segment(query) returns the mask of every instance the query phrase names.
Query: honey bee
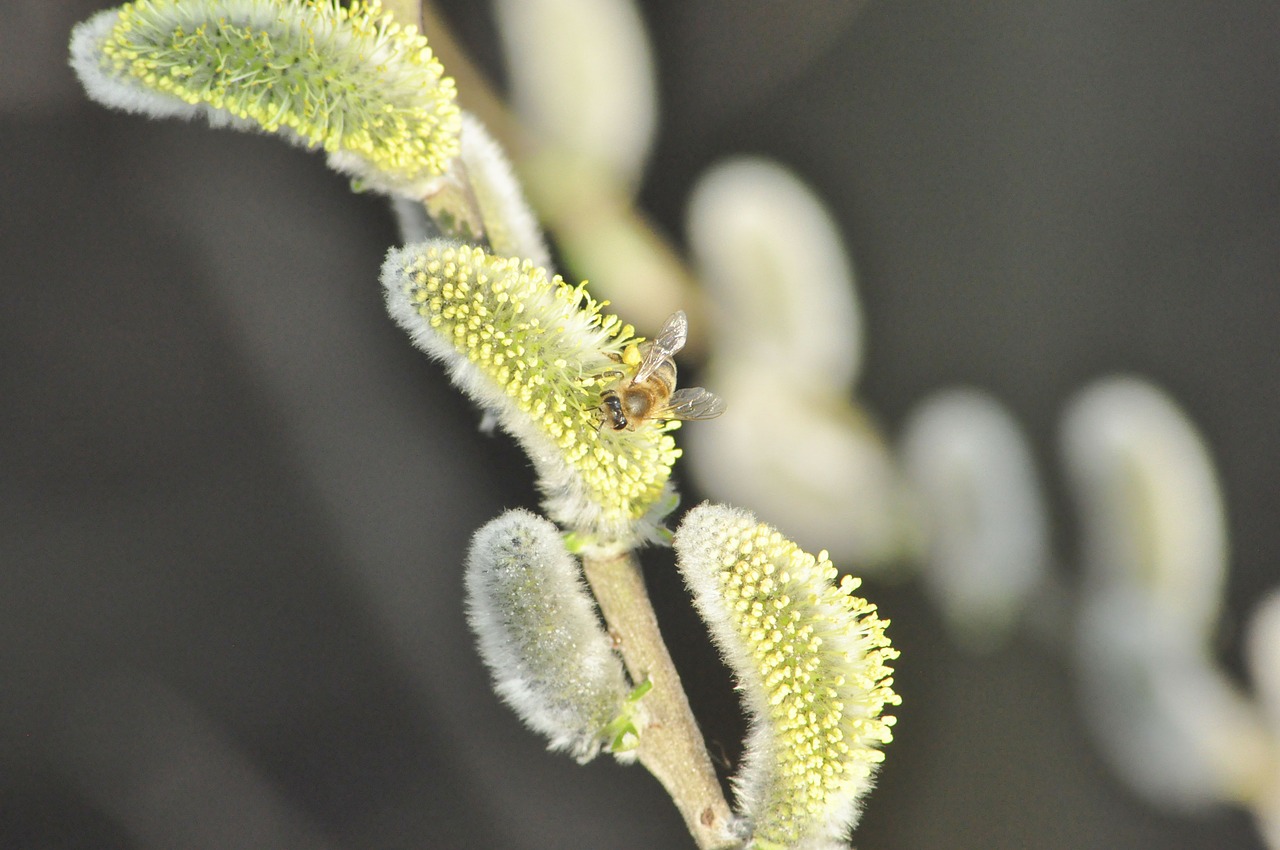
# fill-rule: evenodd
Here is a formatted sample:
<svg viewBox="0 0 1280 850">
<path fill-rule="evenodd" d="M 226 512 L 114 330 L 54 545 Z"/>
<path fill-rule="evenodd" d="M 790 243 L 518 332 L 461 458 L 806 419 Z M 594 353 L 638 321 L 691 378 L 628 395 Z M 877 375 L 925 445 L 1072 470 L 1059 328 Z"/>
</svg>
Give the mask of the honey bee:
<svg viewBox="0 0 1280 850">
<path fill-rule="evenodd" d="M 638 349 L 639 364 L 633 376 L 629 377 L 624 373 L 616 384 L 602 393 L 599 409 L 604 424 L 617 431 L 635 429 L 649 420 L 700 420 L 714 418 L 725 411 L 724 400 L 702 387 L 676 389 L 677 370 L 672 356 L 684 347 L 687 338 L 688 322 L 684 311 L 678 311 L 669 317 L 655 339 L 641 344 Z"/>
</svg>

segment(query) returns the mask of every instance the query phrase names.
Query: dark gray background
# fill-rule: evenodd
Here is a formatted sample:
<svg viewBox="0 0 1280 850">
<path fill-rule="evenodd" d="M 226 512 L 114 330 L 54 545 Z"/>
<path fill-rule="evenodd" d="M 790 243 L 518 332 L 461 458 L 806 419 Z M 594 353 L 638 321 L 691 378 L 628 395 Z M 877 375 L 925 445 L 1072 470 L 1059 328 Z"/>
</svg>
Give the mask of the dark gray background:
<svg viewBox="0 0 1280 850">
<path fill-rule="evenodd" d="M 375 273 L 396 232 L 382 201 L 356 195 L 316 157 L 265 138 L 122 116 L 86 102 L 65 65 L 66 31 L 101 3 L 7 0 L 0 9 L 0 253 L 0 848 L 501 847 L 689 847 L 676 813 L 643 771 L 549 755 L 491 693 L 462 621 L 460 563 L 470 532 L 506 507 L 536 504 L 527 468 L 507 440 L 478 434 L 475 414 L 383 314 Z M 963 382 L 995 392 L 1029 428 L 1055 502 L 1063 573 L 1069 577 L 1074 535 L 1054 457 L 1055 423 L 1070 395 L 1093 377 L 1120 371 L 1147 375 L 1174 393 L 1211 442 L 1229 504 L 1233 555 L 1220 657 L 1238 673 L 1241 619 L 1280 576 L 1277 322 L 1280 317 L 1280 6 L 1269 2 L 879 2 L 863 7 L 819 0 L 647 3 L 664 101 L 661 135 L 641 200 L 677 236 L 687 188 L 702 169 L 728 153 L 764 153 L 792 166 L 830 200 L 858 264 L 871 344 L 863 394 L 891 433 L 929 390 Z M 1054 651 L 1025 638 L 986 658 L 954 650 L 914 584 L 868 583 L 866 592 L 893 621 L 903 703 L 898 733 L 856 839 L 861 848 L 1261 848 L 1246 815 L 1227 810 L 1181 818 L 1153 810 L 1117 783 L 1085 739 L 1069 671 Z M 681 590 L 667 551 L 645 553 L 656 602 L 709 739 L 733 759 L 742 730 L 734 695 Z M 497 55 L 483 4 L 455 0 L 445 8 L 483 62 Z"/>
</svg>

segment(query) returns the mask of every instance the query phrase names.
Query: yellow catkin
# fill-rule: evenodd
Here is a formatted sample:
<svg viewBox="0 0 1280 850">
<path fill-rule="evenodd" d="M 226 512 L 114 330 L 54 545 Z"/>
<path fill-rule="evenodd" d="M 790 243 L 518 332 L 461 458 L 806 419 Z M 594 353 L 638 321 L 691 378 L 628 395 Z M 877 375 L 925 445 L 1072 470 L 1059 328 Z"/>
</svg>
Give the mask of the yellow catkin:
<svg viewBox="0 0 1280 850">
<path fill-rule="evenodd" d="M 100 45 L 106 74 L 128 80 L 187 104 L 205 106 L 273 133 L 286 133 L 310 146 L 345 156 L 352 170 L 380 185 L 413 184 L 444 172 L 458 154 L 461 123 L 454 84 L 415 28 L 398 26 L 377 2 L 353 2 L 348 10 L 333 0 L 143 0 L 120 7 L 117 22 Z"/>
<path fill-rule="evenodd" d="M 581 285 L 574 287 L 526 261 L 494 256 L 474 247 L 441 241 L 394 252 L 383 272 L 393 314 L 413 334 L 415 321 L 430 328 L 434 336 L 423 341 L 427 350 L 442 357 L 461 356 L 481 377 L 478 385 L 458 380 L 480 403 L 495 411 L 505 428 L 524 440 L 539 470 L 551 517 L 577 531 L 607 540 L 627 539 L 633 526 L 667 496 L 672 465 L 681 454 L 670 433 L 678 423 L 647 422 L 632 432 L 602 428 L 599 408 L 602 390 L 618 380 L 616 356 L 635 341 L 633 328 L 604 313 Z M 394 306 L 399 299 L 413 312 L 408 318 Z M 439 352 L 432 343 L 442 339 L 452 351 Z"/>
<path fill-rule="evenodd" d="M 878 747 L 891 740 L 894 717 L 881 715 L 884 707 L 901 702 L 892 687 L 890 662 L 897 657 L 874 606 L 854 594 L 859 582 L 846 576 L 836 584 L 838 573 L 824 551 L 816 558 L 746 512 L 720 506 L 704 505 L 691 511 L 675 537 L 680 566 L 717 641 L 736 674 L 753 716 L 754 733 L 738 780 L 756 847 L 789 847 L 807 839 L 839 839 L 856 818 L 858 798 L 870 787 L 873 768 L 884 758 Z"/>
</svg>

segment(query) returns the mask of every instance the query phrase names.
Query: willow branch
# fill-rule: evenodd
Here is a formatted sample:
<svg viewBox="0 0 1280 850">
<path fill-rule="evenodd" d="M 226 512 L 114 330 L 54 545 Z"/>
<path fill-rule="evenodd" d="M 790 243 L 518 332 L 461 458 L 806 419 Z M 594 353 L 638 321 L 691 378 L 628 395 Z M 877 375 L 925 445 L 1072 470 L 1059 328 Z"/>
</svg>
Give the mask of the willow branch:
<svg viewBox="0 0 1280 850">
<path fill-rule="evenodd" d="M 629 552 L 613 556 L 583 558 L 584 572 L 634 682 L 650 679 L 654 687 L 643 699 L 649 723 L 641 732 L 637 753 L 639 761 L 658 779 L 676 804 L 700 850 L 714 850 L 736 846 L 730 828 L 732 818 L 674 664 L 665 645 L 634 554 Z"/>
</svg>

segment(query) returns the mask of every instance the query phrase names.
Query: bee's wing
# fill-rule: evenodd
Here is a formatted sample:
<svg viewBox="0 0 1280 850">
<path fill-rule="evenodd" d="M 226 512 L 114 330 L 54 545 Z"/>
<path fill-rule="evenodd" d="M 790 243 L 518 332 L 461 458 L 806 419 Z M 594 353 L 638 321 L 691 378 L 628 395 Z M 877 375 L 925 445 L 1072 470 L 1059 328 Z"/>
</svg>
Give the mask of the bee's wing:
<svg viewBox="0 0 1280 850">
<path fill-rule="evenodd" d="M 701 420 L 714 418 L 722 414 L 726 408 L 726 402 L 720 397 L 703 387 L 682 388 L 675 391 L 662 411 L 655 415 L 659 418 L 683 420 Z"/>
<path fill-rule="evenodd" d="M 688 324 L 686 314 L 682 311 L 677 311 L 668 318 L 656 338 L 650 343 L 645 345 L 643 358 L 632 383 L 640 383 L 652 376 L 663 362 L 667 361 L 677 352 L 684 347 L 687 338 Z"/>
</svg>

